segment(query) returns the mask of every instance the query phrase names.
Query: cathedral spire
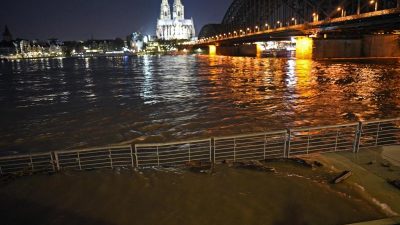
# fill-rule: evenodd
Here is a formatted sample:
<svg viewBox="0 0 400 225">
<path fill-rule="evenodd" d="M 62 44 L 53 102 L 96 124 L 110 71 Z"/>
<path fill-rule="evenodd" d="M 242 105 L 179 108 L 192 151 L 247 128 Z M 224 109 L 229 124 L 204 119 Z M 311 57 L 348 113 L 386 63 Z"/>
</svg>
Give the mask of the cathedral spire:
<svg viewBox="0 0 400 225">
<path fill-rule="evenodd" d="M 162 0 L 161 7 L 160 16 L 160 20 L 167 20 L 171 19 L 171 14 L 170 7 L 168 1 L 169 0 Z"/>
<path fill-rule="evenodd" d="M 184 19 L 184 7 L 182 3 L 181 4 L 181 0 L 174 0 L 173 9 L 173 19 L 182 20 Z"/>
<path fill-rule="evenodd" d="M 6 24 L 5 29 L 3 35 L 3 41 L 10 42 L 12 41 L 12 36 L 10 31 L 9 30 L 7 25 Z"/>
</svg>

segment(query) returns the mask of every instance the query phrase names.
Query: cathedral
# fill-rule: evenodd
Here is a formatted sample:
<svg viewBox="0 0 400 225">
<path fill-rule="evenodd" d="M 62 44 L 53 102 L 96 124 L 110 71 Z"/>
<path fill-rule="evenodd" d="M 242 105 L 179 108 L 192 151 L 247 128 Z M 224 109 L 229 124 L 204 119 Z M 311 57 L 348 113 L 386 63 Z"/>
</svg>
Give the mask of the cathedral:
<svg viewBox="0 0 400 225">
<path fill-rule="evenodd" d="M 160 16 L 157 23 L 157 29 L 156 34 L 158 39 L 163 40 L 188 40 L 192 39 L 195 35 L 195 30 L 194 26 L 193 19 L 185 19 L 184 14 L 184 7 L 180 0 L 174 0 L 172 16 L 170 6 L 167 0 L 162 0 Z"/>
</svg>

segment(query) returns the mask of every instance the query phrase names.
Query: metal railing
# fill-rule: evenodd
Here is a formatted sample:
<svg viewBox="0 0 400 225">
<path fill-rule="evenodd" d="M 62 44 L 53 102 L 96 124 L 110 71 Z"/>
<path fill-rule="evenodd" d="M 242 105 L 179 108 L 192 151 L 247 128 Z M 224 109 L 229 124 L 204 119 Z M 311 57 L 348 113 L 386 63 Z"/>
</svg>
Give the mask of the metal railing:
<svg viewBox="0 0 400 225">
<path fill-rule="evenodd" d="M 315 153 L 319 153 L 343 151 L 350 151 L 357 152 L 365 148 L 390 145 L 400 144 L 400 118 L 360 122 L 341 125 L 300 128 L 261 133 L 188 141 L 156 144 L 140 144 L 65 151 L 58 151 L 46 153 L 0 157 L 0 175 L 11 174 L 30 174 L 38 172 L 55 172 L 65 170 L 88 170 L 106 168 L 141 168 L 181 166 L 206 163 L 220 163 L 224 161 L 262 160 L 276 158 L 284 158 Z"/>
<path fill-rule="evenodd" d="M 191 162 L 207 162 L 211 163 L 212 160 L 211 155 L 212 154 L 211 139 L 205 139 L 203 140 L 199 140 L 184 142 L 177 142 L 162 144 L 139 144 L 135 145 L 135 153 L 136 157 L 137 167 L 144 168 L 152 167 L 169 166 L 183 166 Z"/>
<path fill-rule="evenodd" d="M 359 123 L 348 124 L 335 126 L 325 126 L 309 128 L 302 128 L 294 129 L 290 130 L 290 139 L 288 143 L 289 147 L 288 153 L 288 157 L 297 155 L 301 155 L 313 153 L 317 153 L 343 151 L 355 151 L 355 141 L 356 141 L 359 128 Z"/>
<path fill-rule="evenodd" d="M 382 120 L 374 121 L 369 121 L 361 123 L 360 138 L 358 145 L 358 149 L 368 148 L 370 147 L 390 145 L 400 144 L 400 118 L 395 118 L 393 119 Z"/>
<path fill-rule="evenodd" d="M 94 148 L 78 150 L 68 151 L 58 151 L 54 152 L 56 164 L 58 170 L 74 169 L 79 170 L 86 170 L 106 168 L 123 167 L 134 167 L 134 157 L 133 150 L 131 145 L 127 145 L 125 146 L 112 146 L 101 148 Z"/>
<path fill-rule="evenodd" d="M 230 161 L 251 160 L 263 160 L 273 158 L 285 157 L 286 130 L 281 131 L 244 135 L 214 138 L 214 162 L 218 163 L 226 160 Z"/>
<path fill-rule="evenodd" d="M 53 155 L 50 153 L 40 153 L 38 154 L 22 155 L 3 157 L 0 158 L 0 175 L 7 174 L 22 174 L 40 172 L 55 172 L 56 170 L 54 164 Z"/>
</svg>

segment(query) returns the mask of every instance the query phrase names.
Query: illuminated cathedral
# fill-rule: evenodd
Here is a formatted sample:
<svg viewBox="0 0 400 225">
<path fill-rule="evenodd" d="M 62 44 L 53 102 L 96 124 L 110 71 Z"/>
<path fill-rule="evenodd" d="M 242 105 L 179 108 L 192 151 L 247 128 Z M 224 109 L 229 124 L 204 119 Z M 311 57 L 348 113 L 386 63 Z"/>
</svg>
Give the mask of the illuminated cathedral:
<svg viewBox="0 0 400 225">
<path fill-rule="evenodd" d="M 160 16 L 157 22 L 157 29 L 156 34 L 158 39 L 163 40 L 188 40 L 192 39 L 195 35 L 195 30 L 194 26 L 193 19 L 185 19 L 184 14 L 184 7 L 180 0 L 174 0 L 173 8 L 173 12 L 171 16 L 171 9 L 168 0 L 162 0 Z"/>
</svg>

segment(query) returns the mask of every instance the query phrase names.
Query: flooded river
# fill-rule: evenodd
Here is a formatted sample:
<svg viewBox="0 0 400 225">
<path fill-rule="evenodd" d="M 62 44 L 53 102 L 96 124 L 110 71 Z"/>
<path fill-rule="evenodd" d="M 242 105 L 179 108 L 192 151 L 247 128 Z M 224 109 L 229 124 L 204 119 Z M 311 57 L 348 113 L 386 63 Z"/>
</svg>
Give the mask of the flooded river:
<svg viewBox="0 0 400 225">
<path fill-rule="evenodd" d="M 400 116 L 400 60 L 324 61 L 266 58 L 234 57 L 196 55 L 185 56 L 153 56 L 106 58 L 78 58 L 27 60 L 0 63 L 0 154 L 7 154 L 11 152 L 33 152 L 76 148 L 142 141 L 149 142 L 159 142 L 228 135 L 279 129 L 296 126 L 322 125 L 344 123 L 365 119 L 386 118 Z"/>
</svg>

